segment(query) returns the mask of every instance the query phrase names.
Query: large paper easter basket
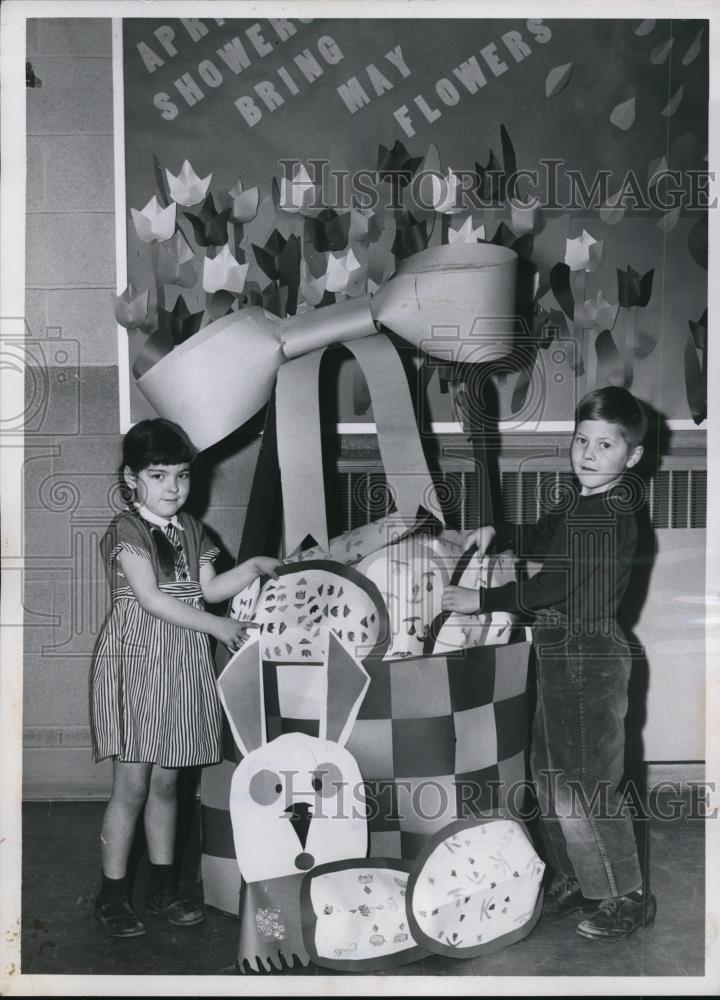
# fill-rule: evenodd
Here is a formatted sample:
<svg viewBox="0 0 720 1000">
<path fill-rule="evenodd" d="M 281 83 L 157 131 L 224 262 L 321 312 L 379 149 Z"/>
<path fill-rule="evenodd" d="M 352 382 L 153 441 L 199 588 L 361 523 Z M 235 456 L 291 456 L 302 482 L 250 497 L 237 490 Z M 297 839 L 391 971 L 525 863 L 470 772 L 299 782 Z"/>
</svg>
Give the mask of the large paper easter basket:
<svg viewBox="0 0 720 1000">
<path fill-rule="evenodd" d="M 357 759 L 367 790 L 370 856 L 413 858 L 428 839 L 449 822 L 481 813 L 504 810 L 510 790 L 524 780 L 527 739 L 526 683 L 529 646 L 525 631 L 507 622 L 476 621 L 454 633 L 434 603 L 426 601 L 425 618 L 412 637 L 396 623 L 414 617 L 393 606 L 393 595 L 380 586 L 382 610 L 394 621 L 386 644 L 363 651 L 362 661 L 371 681 L 346 747 Z M 415 560 L 403 590 L 409 596 L 420 575 L 425 586 L 434 573 L 434 600 L 439 600 L 440 582 L 467 583 L 468 575 L 482 570 L 470 553 L 456 553 L 455 565 L 436 558 L 439 539 L 401 516 L 372 524 L 302 553 L 285 571 L 304 581 L 298 616 L 314 607 L 309 560 L 329 556 L 338 572 L 366 572 L 371 583 L 382 583 L 383 552 L 391 559 L 401 547 L 421 550 L 427 562 Z M 241 879 L 235 862 L 228 804 L 229 784 L 237 761 L 234 745 L 228 740 L 226 760 L 204 772 L 202 782 L 203 838 L 202 870 L 206 903 L 237 914 Z M 271 506 L 266 493 L 261 504 L 259 482 L 276 487 L 272 439 L 266 434 L 254 489 L 256 503 L 247 514 L 257 544 L 263 540 L 261 525 Z M 293 712 L 291 698 L 275 691 L 266 707 L 267 725 L 276 732 L 307 731 L 312 723 Z M 266 626 L 268 601 L 257 592 L 244 595 L 234 604 L 237 617 L 250 618 L 259 610 Z M 495 558 L 483 568 L 493 583 L 504 583 L 515 571 L 508 559 Z M 286 526 L 302 524 L 302 514 L 283 489 L 285 506 L 296 507 L 285 515 Z M 331 603 L 316 610 L 330 628 L 339 625 Z M 247 540 L 243 555 L 252 554 Z"/>
</svg>

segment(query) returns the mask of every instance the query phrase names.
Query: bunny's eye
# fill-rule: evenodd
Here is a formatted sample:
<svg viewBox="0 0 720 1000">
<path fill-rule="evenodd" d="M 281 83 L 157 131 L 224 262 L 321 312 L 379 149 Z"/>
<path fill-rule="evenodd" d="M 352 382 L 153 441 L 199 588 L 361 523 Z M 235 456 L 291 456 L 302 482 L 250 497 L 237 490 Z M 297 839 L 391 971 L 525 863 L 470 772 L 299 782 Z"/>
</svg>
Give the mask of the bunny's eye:
<svg viewBox="0 0 720 1000">
<path fill-rule="evenodd" d="M 264 769 L 254 774 L 249 783 L 249 793 L 252 798 L 258 805 L 265 806 L 269 805 L 276 801 L 282 791 L 283 786 L 280 777 L 277 773 L 268 769 Z"/>
<path fill-rule="evenodd" d="M 337 765 L 328 762 L 321 764 L 313 771 L 312 786 L 315 791 L 324 797 L 338 795 L 340 787 L 345 783 L 341 772 Z"/>
</svg>

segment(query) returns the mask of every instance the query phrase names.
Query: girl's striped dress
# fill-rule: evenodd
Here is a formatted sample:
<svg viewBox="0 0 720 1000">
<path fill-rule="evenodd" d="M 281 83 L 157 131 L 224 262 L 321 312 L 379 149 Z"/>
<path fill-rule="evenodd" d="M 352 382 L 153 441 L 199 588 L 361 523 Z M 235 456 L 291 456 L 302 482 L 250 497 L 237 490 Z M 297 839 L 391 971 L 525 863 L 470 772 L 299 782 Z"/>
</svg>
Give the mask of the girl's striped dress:
<svg viewBox="0 0 720 1000">
<path fill-rule="evenodd" d="M 168 767 L 212 764 L 221 759 L 221 713 L 208 634 L 170 624 L 144 611 L 126 581 L 116 557 L 122 550 L 129 550 L 151 561 L 161 590 L 196 608 L 204 608 L 199 581 L 199 565 L 214 560 L 219 553 L 199 521 L 183 511 L 177 515 L 181 545 L 172 576 L 162 571 L 151 532 L 159 529 L 136 513 L 124 512 L 116 517 L 100 543 L 112 591 L 112 608 L 97 643 L 90 678 L 90 720 L 95 760 L 115 757 L 124 762 L 146 762 Z"/>
</svg>

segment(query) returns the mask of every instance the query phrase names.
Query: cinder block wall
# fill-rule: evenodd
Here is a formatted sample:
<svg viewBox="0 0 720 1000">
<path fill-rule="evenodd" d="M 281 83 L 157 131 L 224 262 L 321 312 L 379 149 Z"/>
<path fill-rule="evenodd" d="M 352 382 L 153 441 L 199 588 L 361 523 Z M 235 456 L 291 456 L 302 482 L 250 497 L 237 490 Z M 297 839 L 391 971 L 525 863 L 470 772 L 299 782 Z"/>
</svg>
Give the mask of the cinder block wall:
<svg viewBox="0 0 720 1000">
<path fill-rule="evenodd" d="M 110 764 L 93 764 L 88 721 L 88 672 L 93 645 L 108 607 L 108 595 L 97 545 L 113 513 L 120 442 L 116 327 L 112 307 L 116 287 L 111 32 L 110 19 L 55 19 L 28 21 L 27 56 L 43 86 L 27 90 L 27 235 L 26 312 L 29 358 L 26 385 L 28 423 L 24 473 L 25 556 L 24 791 L 29 798 L 103 796 L 109 788 Z M 211 508 L 203 511 L 203 517 L 231 554 L 237 550 L 258 443 L 250 439 L 213 468 Z"/>
</svg>

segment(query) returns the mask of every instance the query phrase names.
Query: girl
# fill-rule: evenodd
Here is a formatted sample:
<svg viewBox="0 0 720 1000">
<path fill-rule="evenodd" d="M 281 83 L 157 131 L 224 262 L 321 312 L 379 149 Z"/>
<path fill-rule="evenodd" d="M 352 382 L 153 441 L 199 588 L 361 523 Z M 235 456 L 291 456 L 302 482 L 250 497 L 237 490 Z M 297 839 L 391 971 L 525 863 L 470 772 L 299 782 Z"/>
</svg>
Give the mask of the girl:
<svg viewBox="0 0 720 1000">
<path fill-rule="evenodd" d="M 100 544 L 112 590 L 112 609 L 97 643 L 91 674 L 91 727 L 95 760 L 113 757 L 113 787 L 101 830 L 102 886 L 95 903 L 95 915 L 107 932 L 116 937 L 133 937 L 145 933 L 145 927 L 131 906 L 126 881 L 126 867 L 138 816 L 143 808 L 151 873 L 145 907 L 177 926 L 191 926 L 204 920 L 203 910 L 178 895 L 173 866 L 179 767 L 213 764 L 221 759 L 220 731 L 221 717 L 208 635 L 235 651 L 244 640 L 243 624 L 205 612 L 203 599 L 216 604 L 239 592 L 261 574 L 274 576 L 279 560 L 259 556 L 217 576 L 212 565 L 219 551 L 196 518 L 181 511 L 190 491 L 190 464 L 197 453 L 180 426 L 159 418 L 140 422 L 123 439 L 122 479 L 132 492 L 132 507 L 115 518 Z"/>
</svg>

